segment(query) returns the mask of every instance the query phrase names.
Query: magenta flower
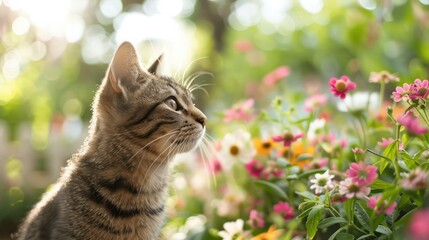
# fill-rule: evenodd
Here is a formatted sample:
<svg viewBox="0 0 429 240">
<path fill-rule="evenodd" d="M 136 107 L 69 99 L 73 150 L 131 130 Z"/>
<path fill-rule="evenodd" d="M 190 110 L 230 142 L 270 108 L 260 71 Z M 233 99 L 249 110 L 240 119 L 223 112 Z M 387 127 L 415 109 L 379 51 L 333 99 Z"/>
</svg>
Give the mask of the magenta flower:
<svg viewBox="0 0 429 240">
<path fill-rule="evenodd" d="M 383 213 L 383 212 L 387 214 L 392 214 L 395 209 L 397 205 L 397 203 L 395 202 L 391 203 L 388 207 L 387 205 L 387 201 L 384 201 L 379 205 L 379 202 L 382 196 L 381 195 L 374 197 L 370 197 L 367 203 L 368 207 L 374 210 L 379 214 Z M 379 206 L 377 207 L 378 204 Z"/>
<path fill-rule="evenodd" d="M 417 135 L 424 134 L 428 132 L 428 129 L 425 127 L 420 125 L 419 120 L 417 117 L 413 116 L 413 115 L 412 111 L 408 111 L 403 115 L 399 116 L 397 120 L 407 131 L 410 135 Z"/>
<path fill-rule="evenodd" d="M 412 99 L 416 99 L 421 98 L 426 99 L 429 93 L 429 81 L 427 80 L 425 80 L 421 81 L 420 79 L 416 79 L 412 85 L 411 86 L 411 94 L 408 96 Z"/>
<path fill-rule="evenodd" d="M 407 100 L 409 97 L 410 92 L 411 94 L 411 85 L 410 85 L 406 83 L 402 86 L 404 87 L 396 87 L 396 91 L 392 93 L 395 102 L 400 102 L 402 100 Z"/>
<path fill-rule="evenodd" d="M 351 178 L 353 182 L 357 183 L 360 186 L 367 186 L 371 184 L 377 177 L 378 176 L 377 171 L 377 167 L 373 166 L 368 166 L 362 161 L 358 163 L 351 163 L 349 168 L 346 172 L 349 178 Z"/>
<path fill-rule="evenodd" d="M 250 212 L 249 219 L 249 223 L 252 228 L 260 228 L 264 227 L 265 223 L 261 213 L 260 213 L 256 210 L 251 210 Z"/>
<path fill-rule="evenodd" d="M 285 78 L 290 75 L 290 71 L 288 67 L 286 66 L 281 66 L 276 69 L 268 74 L 263 78 L 263 81 L 266 85 L 271 86 L 275 85 L 278 81 Z"/>
<path fill-rule="evenodd" d="M 331 86 L 331 92 L 333 92 L 335 97 L 340 97 L 341 99 L 345 99 L 346 95 L 346 93 L 356 88 L 356 84 L 350 80 L 347 76 L 343 76 L 339 79 L 335 78 L 331 78 L 329 81 L 329 85 Z"/>
<path fill-rule="evenodd" d="M 285 220 L 289 220 L 293 218 L 294 216 L 294 209 L 286 202 L 279 201 L 276 205 L 273 206 L 273 208 L 274 212 L 282 216 Z"/>
<path fill-rule="evenodd" d="M 251 160 L 245 164 L 245 167 L 250 176 L 254 177 L 259 179 L 261 177 L 261 173 L 262 173 L 264 169 L 264 165 L 260 162 L 254 159 Z"/>
<path fill-rule="evenodd" d="M 408 234 L 410 235 L 411 239 L 412 240 L 425 240 L 429 239 L 429 208 L 421 210 L 419 210 L 412 214 L 411 222 L 408 228 Z"/>
<path fill-rule="evenodd" d="M 352 198 L 363 198 L 363 197 L 368 195 L 369 194 L 371 189 L 366 185 L 361 185 L 356 182 L 353 181 L 352 178 L 346 178 L 346 179 L 340 182 L 339 185 L 339 193 L 347 198 L 351 199 Z"/>
<path fill-rule="evenodd" d="M 316 94 L 306 99 L 304 103 L 304 110 L 308 112 L 313 112 L 314 110 L 323 106 L 326 105 L 327 101 L 327 96 L 324 94 Z"/>
<path fill-rule="evenodd" d="M 254 99 L 248 99 L 248 100 L 241 102 L 237 103 L 231 108 L 224 111 L 225 119 L 224 117 L 224 122 L 229 122 L 233 120 L 237 120 L 250 121 L 254 118 L 253 106 L 254 104 Z"/>
<path fill-rule="evenodd" d="M 278 142 L 283 142 L 284 147 L 285 146 L 289 146 L 294 142 L 300 138 L 304 136 L 305 135 L 301 133 L 299 134 L 293 135 L 292 133 L 288 132 L 283 135 L 276 136 L 272 137 L 273 141 Z"/>
<path fill-rule="evenodd" d="M 394 139 L 392 138 L 382 138 L 381 141 L 377 142 L 378 145 L 384 148 L 388 147 L 390 144 L 394 142 Z M 400 143 L 399 146 L 399 148 L 403 149 L 403 143 Z"/>
</svg>

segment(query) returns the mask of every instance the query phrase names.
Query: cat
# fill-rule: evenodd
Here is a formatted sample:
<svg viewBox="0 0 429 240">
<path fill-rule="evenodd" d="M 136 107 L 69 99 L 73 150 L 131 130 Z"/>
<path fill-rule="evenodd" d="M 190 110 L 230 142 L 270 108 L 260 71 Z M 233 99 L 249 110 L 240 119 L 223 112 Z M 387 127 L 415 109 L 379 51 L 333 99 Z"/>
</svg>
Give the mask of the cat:
<svg viewBox="0 0 429 240">
<path fill-rule="evenodd" d="M 20 227 L 17 236 L 19 240 L 80 239 L 88 240 L 139 239 L 148 240 L 159 239 L 162 225 L 165 218 L 164 206 L 167 195 L 167 185 L 169 177 L 169 164 L 176 153 L 190 151 L 198 145 L 204 135 L 207 118 L 192 102 L 191 90 L 171 78 L 157 74 L 161 56 L 146 70 L 141 67 L 136 49 L 130 42 L 124 42 L 118 47 L 108 68 L 107 73 L 96 93 L 92 107 L 93 113 L 88 136 L 79 152 L 72 156 L 55 186 L 44 195 L 41 200 L 30 212 Z"/>
</svg>

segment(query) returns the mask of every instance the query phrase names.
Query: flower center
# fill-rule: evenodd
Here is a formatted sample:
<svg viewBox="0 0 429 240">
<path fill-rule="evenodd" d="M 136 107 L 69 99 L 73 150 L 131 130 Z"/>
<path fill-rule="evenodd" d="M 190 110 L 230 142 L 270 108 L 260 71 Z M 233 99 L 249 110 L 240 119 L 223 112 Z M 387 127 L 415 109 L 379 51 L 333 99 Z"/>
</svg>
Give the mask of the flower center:
<svg viewBox="0 0 429 240">
<path fill-rule="evenodd" d="M 319 178 L 317 182 L 318 186 L 324 187 L 325 185 L 326 187 L 326 185 L 328 181 L 326 178 L 320 178 L 320 180 Z"/>
<path fill-rule="evenodd" d="M 293 140 L 294 137 L 293 134 L 292 134 L 288 132 L 289 133 L 287 133 L 282 137 L 284 137 L 284 141 L 288 142 Z"/>
<path fill-rule="evenodd" d="M 335 85 L 336 90 L 339 92 L 343 92 L 347 90 L 347 86 L 345 82 L 342 80 L 338 80 Z"/>
<path fill-rule="evenodd" d="M 231 155 L 236 156 L 239 154 L 240 150 L 238 147 L 239 146 L 233 145 L 232 145 L 229 150 Z"/>
<path fill-rule="evenodd" d="M 355 184 L 351 184 L 348 188 L 349 192 L 356 193 L 360 191 L 360 189 L 359 185 Z"/>
<path fill-rule="evenodd" d="M 368 175 L 368 174 L 365 170 L 361 169 L 363 170 L 359 170 L 357 174 L 358 178 L 361 179 L 366 179 Z"/>
<path fill-rule="evenodd" d="M 418 94 L 421 96 L 423 96 L 427 93 L 427 89 L 425 88 L 419 88 L 418 90 Z"/>
<path fill-rule="evenodd" d="M 269 149 L 271 147 L 271 143 L 269 142 L 264 142 L 262 145 L 263 148 L 265 149 Z"/>
</svg>

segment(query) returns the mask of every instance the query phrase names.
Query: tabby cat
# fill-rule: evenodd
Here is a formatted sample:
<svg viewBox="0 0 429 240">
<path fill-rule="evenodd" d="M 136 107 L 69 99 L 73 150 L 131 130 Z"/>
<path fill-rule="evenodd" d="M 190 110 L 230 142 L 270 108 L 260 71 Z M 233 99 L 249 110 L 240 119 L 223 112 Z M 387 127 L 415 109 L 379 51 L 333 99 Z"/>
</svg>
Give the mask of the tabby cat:
<svg viewBox="0 0 429 240">
<path fill-rule="evenodd" d="M 194 106 L 190 90 L 171 78 L 157 75 L 160 57 L 147 70 L 141 69 L 135 48 L 126 41 L 116 51 L 103 81 L 96 94 L 93 104 L 93 115 L 88 136 L 80 151 L 71 158 L 55 186 L 45 194 L 41 201 L 35 206 L 24 221 L 18 233 L 18 239 L 46 240 L 51 239 L 65 240 L 70 239 L 95 240 L 122 239 L 138 239 L 151 240 L 160 238 L 160 229 L 165 217 L 164 205 L 167 194 L 166 188 L 169 177 L 168 171 L 169 163 L 176 153 L 190 151 L 199 143 L 205 131 L 206 116 Z"/>
</svg>

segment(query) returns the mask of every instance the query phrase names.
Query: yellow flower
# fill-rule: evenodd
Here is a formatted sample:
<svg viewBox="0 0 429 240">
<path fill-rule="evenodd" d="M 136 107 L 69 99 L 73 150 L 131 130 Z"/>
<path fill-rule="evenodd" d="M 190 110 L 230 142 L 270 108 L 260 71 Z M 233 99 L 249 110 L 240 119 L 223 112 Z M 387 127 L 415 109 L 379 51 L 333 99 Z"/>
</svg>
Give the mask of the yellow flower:
<svg viewBox="0 0 429 240">
<path fill-rule="evenodd" d="M 282 234 L 283 230 L 280 229 L 276 230 L 275 226 L 272 225 L 267 232 L 263 233 L 260 234 L 252 238 L 251 240 L 277 240 L 280 235 Z"/>
<path fill-rule="evenodd" d="M 301 155 L 305 154 L 312 155 L 315 153 L 315 148 L 312 146 L 305 146 L 303 142 L 295 142 L 290 146 L 292 147 L 282 147 L 280 150 L 281 156 L 289 160 L 290 164 L 297 166 L 301 169 L 312 160 L 311 158 L 297 161 L 297 158 Z"/>
<path fill-rule="evenodd" d="M 263 140 L 259 138 L 255 138 L 253 141 L 255 149 L 257 150 L 257 155 L 260 156 L 269 156 L 272 149 L 274 149 L 278 144 L 271 139 L 265 140 Z"/>
</svg>

